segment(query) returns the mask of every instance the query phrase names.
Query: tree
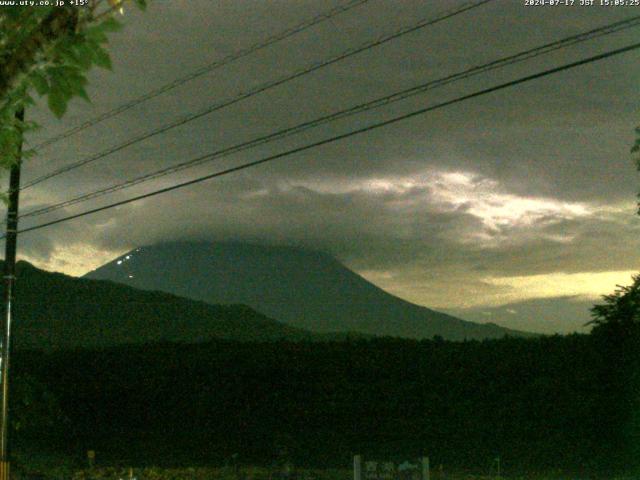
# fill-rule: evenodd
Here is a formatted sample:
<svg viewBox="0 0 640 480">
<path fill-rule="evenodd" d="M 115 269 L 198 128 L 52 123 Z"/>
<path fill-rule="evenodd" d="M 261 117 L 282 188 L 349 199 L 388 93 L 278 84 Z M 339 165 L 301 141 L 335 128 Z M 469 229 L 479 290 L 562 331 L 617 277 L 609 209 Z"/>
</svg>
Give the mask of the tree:
<svg viewBox="0 0 640 480">
<path fill-rule="evenodd" d="M 78 0 L 83 6 L 68 5 L 29 7 L 21 6 L 3 7 L 0 12 L 0 168 L 8 168 L 20 159 L 19 147 L 23 132 L 38 127 L 34 124 L 17 119 L 15 113 L 34 103 L 32 91 L 47 97 L 49 109 L 59 118 L 65 113 L 69 100 L 75 96 L 89 100 L 85 88 L 87 82 L 86 73 L 94 66 L 111 69 L 111 61 L 108 53 L 104 47 L 108 40 L 107 34 L 121 28 L 112 13 L 123 10 L 125 0 L 109 0 L 106 9 L 101 0 Z M 142 10 L 146 5 L 146 0 L 133 0 Z M 23 156 L 33 152 L 23 152 Z"/>
<path fill-rule="evenodd" d="M 609 442 L 616 447 L 608 453 L 614 462 L 628 469 L 640 469 L 640 288 L 640 274 L 633 276 L 633 283 L 629 286 L 619 286 L 614 293 L 603 297 L 604 303 L 591 308 L 593 319 L 590 323 L 595 325 L 592 331 L 593 344 L 600 355 L 600 361 L 597 367 L 599 374 L 598 384 L 601 390 L 600 410 L 596 413 L 601 423 L 608 425 L 608 429 L 611 434 Z"/>
<path fill-rule="evenodd" d="M 12 414 L 11 429 L 15 432 L 19 432 L 21 436 L 33 442 L 34 439 L 41 438 L 49 439 L 54 433 L 58 434 L 65 429 L 71 428 L 68 420 L 63 413 L 59 401 L 46 385 L 33 376 L 26 374 L 16 375 L 13 387 L 14 395 L 12 399 Z"/>
<path fill-rule="evenodd" d="M 637 330 L 640 325 L 640 274 L 633 276 L 633 283 L 629 286 L 619 286 L 613 294 L 603 296 L 604 304 L 596 305 L 590 309 L 593 319 L 590 323 L 595 325 L 594 329 L 611 328 L 618 330 Z"/>
</svg>

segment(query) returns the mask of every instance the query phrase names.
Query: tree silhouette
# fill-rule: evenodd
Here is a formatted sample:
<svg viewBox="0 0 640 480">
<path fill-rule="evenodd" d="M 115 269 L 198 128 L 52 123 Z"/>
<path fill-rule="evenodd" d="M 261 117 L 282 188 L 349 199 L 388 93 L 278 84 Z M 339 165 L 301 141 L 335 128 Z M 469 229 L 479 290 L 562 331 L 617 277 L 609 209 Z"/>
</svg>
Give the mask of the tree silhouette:
<svg viewBox="0 0 640 480">
<path fill-rule="evenodd" d="M 612 447 L 608 453 L 613 462 L 619 465 L 635 465 L 636 469 L 640 467 L 637 462 L 640 449 L 640 373 L 640 274 L 633 276 L 633 283 L 628 286 L 619 286 L 614 293 L 603 297 L 604 304 L 596 305 L 591 309 L 593 319 L 591 323 L 595 325 L 592 331 L 596 348 L 599 352 L 601 360 L 596 367 L 600 375 L 598 383 L 602 392 L 596 415 L 610 426 L 611 437 L 605 441 Z"/>
<path fill-rule="evenodd" d="M 604 304 L 596 305 L 590 309 L 593 319 L 589 324 L 594 324 L 594 332 L 604 329 L 614 330 L 623 332 L 627 330 L 637 330 L 640 323 L 640 274 L 633 276 L 633 283 L 629 286 L 619 286 L 614 293 L 603 296 Z"/>
</svg>

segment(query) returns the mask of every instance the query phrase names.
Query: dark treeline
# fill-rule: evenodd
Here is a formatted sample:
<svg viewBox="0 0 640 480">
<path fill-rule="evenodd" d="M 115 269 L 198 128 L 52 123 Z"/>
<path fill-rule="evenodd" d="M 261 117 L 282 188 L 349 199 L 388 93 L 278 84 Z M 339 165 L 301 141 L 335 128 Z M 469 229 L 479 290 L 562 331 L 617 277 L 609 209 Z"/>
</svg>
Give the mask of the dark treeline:
<svg viewBox="0 0 640 480">
<path fill-rule="evenodd" d="M 200 344 L 160 344 L 114 348 L 97 351 L 16 352 L 14 363 L 17 378 L 30 379 L 57 403 L 49 409 L 62 419 L 42 429 L 36 424 L 15 433 L 16 448 L 37 442 L 81 458 L 89 448 L 97 451 L 98 462 L 128 464 L 222 464 L 236 452 L 241 463 L 271 465 L 284 450 L 298 466 L 349 466 L 353 452 L 380 458 L 396 455 L 429 455 L 433 465 L 443 464 L 445 468 L 487 472 L 495 456 L 500 456 L 505 473 L 562 471 L 580 473 L 628 471 L 639 461 L 638 331 L 600 331 L 595 334 L 463 342 L 381 339 L 318 343 L 295 342 L 251 343 L 216 341 Z M 28 408 L 17 404 L 14 410 Z"/>
</svg>

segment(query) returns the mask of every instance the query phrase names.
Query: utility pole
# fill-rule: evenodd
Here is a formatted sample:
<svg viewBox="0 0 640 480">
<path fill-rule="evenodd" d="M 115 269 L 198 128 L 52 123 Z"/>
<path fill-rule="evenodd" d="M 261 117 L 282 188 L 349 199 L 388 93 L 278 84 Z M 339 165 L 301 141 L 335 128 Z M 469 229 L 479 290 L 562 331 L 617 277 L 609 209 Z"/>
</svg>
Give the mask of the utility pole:
<svg viewBox="0 0 640 480">
<path fill-rule="evenodd" d="M 22 150 L 22 135 L 17 150 L 17 157 L 10 170 L 9 200 L 7 214 L 6 229 L 4 275 L 4 319 L 2 327 L 2 342 L 0 346 L 0 382 L 1 386 L 0 415 L 0 480 L 9 480 L 9 457 L 8 444 L 9 428 L 8 424 L 9 390 L 9 361 L 13 298 L 13 293 L 15 281 L 15 270 L 17 243 L 17 233 L 21 162 Z M 24 109 L 16 112 L 16 117 L 21 123 L 24 119 Z"/>
</svg>

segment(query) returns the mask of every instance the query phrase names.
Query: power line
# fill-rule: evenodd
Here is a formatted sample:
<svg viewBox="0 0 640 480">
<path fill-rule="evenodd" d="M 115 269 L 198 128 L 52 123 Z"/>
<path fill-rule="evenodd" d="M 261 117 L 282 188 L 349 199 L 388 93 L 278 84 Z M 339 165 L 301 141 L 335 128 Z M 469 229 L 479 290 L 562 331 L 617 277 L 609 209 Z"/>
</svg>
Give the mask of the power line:
<svg viewBox="0 0 640 480">
<path fill-rule="evenodd" d="M 432 81 L 327 115 L 245 142 L 184 162 L 157 170 L 124 182 L 78 196 L 74 198 L 22 214 L 21 218 L 46 214 L 65 207 L 73 205 L 140 184 L 144 182 L 189 168 L 251 148 L 296 134 L 320 125 L 408 98 L 445 85 L 483 73 L 537 57 L 544 54 L 579 43 L 640 25 L 640 15 L 574 35 L 540 46 L 524 51 Z"/>
<path fill-rule="evenodd" d="M 339 135 L 335 136 L 260 159 L 216 172 L 168 187 L 96 208 L 24 229 L 19 230 L 18 234 L 36 230 L 85 216 L 172 191 L 266 163 L 341 140 L 386 126 L 442 108 L 521 84 L 587 64 L 602 60 L 631 51 L 640 49 L 640 42 L 631 45 L 550 69 L 491 87 L 447 101 L 427 107 Z"/>
<path fill-rule="evenodd" d="M 276 34 L 266 39 L 241 50 L 232 53 L 222 58 L 200 68 L 190 73 L 100 115 L 62 133 L 50 138 L 35 146 L 33 150 L 39 150 L 71 136 L 83 130 L 128 110 L 138 105 L 221 67 L 233 62 L 306 30 L 314 26 L 370 1 L 371 0 L 352 0 L 343 5 L 339 5 L 328 11 Z"/>
<path fill-rule="evenodd" d="M 293 80 L 309 74 L 323 68 L 418 30 L 453 17 L 485 4 L 494 0 L 477 0 L 464 3 L 458 7 L 446 11 L 435 17 L 421 20 L 417 23 L 401 29 L 391 34 L 385 35 L 360 46 L 349 49 L 337 55 L 287 75 L 276 80 L 265 83 L 222 102 L 211 105 L 195 113 L 189 114 L 175 121 L 110 148 L 104 151 L 60 168 L 26 183 L 21 189 L 26 189 L 42 182 L 100 159 L 140 142 L 158 135 L 214 112 L 271 89 Z"/>
</svg>

